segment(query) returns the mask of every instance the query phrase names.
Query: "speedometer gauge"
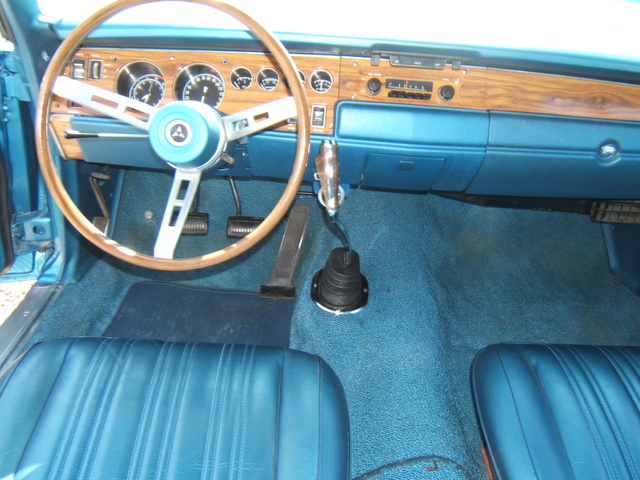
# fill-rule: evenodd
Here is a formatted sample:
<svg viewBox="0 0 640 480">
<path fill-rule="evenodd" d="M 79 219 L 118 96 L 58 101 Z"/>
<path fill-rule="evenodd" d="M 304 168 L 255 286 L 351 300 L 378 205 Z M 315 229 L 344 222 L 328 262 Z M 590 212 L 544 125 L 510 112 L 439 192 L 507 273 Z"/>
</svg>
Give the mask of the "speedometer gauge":
<svg viewBox="0 0 640 480">
<path fill-rule="evenodd" d="M 224 83 L 220 74 L 214 67 L 204 64 L 193 64 L 183 68 L 178 74 L 174 86 L 174 93 L 177 100 L 190 100 L 205 103 L 213 107 L 217 107 L 221 102 L 224 96 L 225 90 Z"/>
<path fill-rule="evenodd" d="M 165 91 L 165 81 L 161 71 L 158 67 L 151 63 L 146 61 L 136 61 L 127 65 L 120 70 L 116 82 L 116 90 L 119 94 L 147 104 L 151 106 L 156 106 L 162 101 Z"/>
</svg>

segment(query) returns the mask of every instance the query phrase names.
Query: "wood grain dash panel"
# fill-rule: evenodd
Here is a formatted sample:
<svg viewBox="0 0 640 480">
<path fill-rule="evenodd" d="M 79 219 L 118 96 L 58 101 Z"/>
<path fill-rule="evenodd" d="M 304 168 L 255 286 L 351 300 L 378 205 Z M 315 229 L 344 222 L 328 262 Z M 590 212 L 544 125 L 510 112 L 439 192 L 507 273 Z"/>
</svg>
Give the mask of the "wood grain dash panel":
<svg viewBox="0 0 640 480">
<path fill-rule="evenodd" d="M 486 88 L 485 109 L 530 113 L 573 116 L 600 119 L 640 121 L 640 86 L 552 75 L 493 69 L 486 69 Z"/>
</svg>

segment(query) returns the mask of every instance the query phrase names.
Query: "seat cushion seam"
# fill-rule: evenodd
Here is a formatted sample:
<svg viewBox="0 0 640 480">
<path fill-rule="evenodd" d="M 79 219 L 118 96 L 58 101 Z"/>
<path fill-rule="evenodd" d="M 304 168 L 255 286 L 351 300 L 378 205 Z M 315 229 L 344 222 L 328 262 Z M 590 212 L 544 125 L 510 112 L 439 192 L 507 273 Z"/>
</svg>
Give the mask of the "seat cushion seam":
<svg viewBox="0 0 640 480">
<path fill-rule="evenodd" d="M 72 346 L 75 341 L 73 340 L 67 343 L 65 352 L 59 366 L 56 378 L 51 385 L 51 388 L 47 394 L 47 398 L 43 404 L 43 408 L 40 412 L 27 441 L 24 446 L 21 456 L 17 463 L 18 467 L 18 471 L 20 466 L 24 457 L 24 455 L 30 444 L 36 429 L 42 418 L 43 412 L 44 414 L 44 409 L 48 403 L 52 393 L 59 379 L 62 372 Z"/>
<path fill-rule="evenodd" d="M 604 398 L 603 391 L 597 376 L 593 372 L 592 368 L 580 350 L 570 346 L 568 348 L 572 349 L 574 355 L 578 360 L 578 364 L 585 374 L 591 386 L 600 408 L 606 418 L 617 444 L 628 473 L 634 478 L 633 471 L 638 475 L 638 470 L 626 440 L 618 422 L 614 414 L 610 409 Z"/>
<path fill-rule="evenodd" d="M 279 474 L 279 457 L 280 447 L 279 443 L 280 439 L 281 419 L 281 415 L 282 403 L 284 374 L 287 361 L 287 354 L 285 350 L 282 350 L 281 357 L 282 361 L 279 374 L 278 385 L 278 390 L 276 416 L 276 423 L 274 445 L 275 443 L 274 454 L 274 462 L 275 468 L 274 475 L 274 479 L 277 479 Z"/>
<path fill-rule="evenodd" d="M 595 422 L 595 418 L 593 414 L 584 392 L 580 387 L 580 383 L 570 364 L 560 351 L 559 347 L 553 346 L 553 349 L 559 362 L 562 367 L 566 377 L 570 382 L 572 389 L 581 409 L 583 418 L 586 420 L 592 435 L 594 442 L 603 462 L 604 466 L 608 473 L 609 478 L 613 474 L 617 478 L 619 477 L 614 468 L 612 473 L 610 472 L 613 461 L 605 440 L 598 426 Z M 565 348 L 564 350 L 577 361 L 577 359 L 571 350 Z M 608 457 L 609 463 L 605 462 Z M 606 456 L 603 455 L 603 449 Z"/>
<path fill-rule="evenodd" d="M 575 480 L 575 474 L 571 466 L 570 458 L 564 441 L 560 433 L 560 429 L 555 418 L 549 402 L 549 398 L 544 389 L 537 370 L 529 360 L 527 364 L 538 388 L 541 393 L 544 400 L 544 404 L 548 413 L 550 419 L 559 438 L 563 453 L 572 476 Z M 549 345 L 544 345 L 545 348 L 549 349 Z"/>
<path fill-rule="evenodd" d="M 247 427 L 248 415 L 250 407 L 249 404 L 249 395 L 255 359 L 255 347 L 251 347 L 251 352 L 249 365 L 249 369 L 247 375 L 243 402 L 244 408 L 243 423 L 241 431 L 240 457 L 238 462 L 239 466 L 239 472 L 238 477 L 240 480 L 243 476 L 244 448 L 245 449 Z"/>
<path fill-rule="evenodd" d="M 52 462 L 48 477 L 49 480 L 53 477 L 55 468 L 62 450 L 65 450 L 61 463 L 56 469 L 61 470 L 65 463 L 68 456 L 70 446 L 77 431 L 77 424 L 81 412 L 83 408 L 80 404 L 84 404 L 91 384 L 95 376 L 94 370 L 102 363 L 98 359 L 103 357 L 106 352 L 108 347 L 113 342 L 112 338 L 102 341 L 94 352 L 88 369 L 88 373 L 83 380 L 79 393 L 74 399 L 70 414 L 62 433 L 62 438 Z M 69 439 L 66 439 L 71 423 L 75 424 Z M 55 475 L 59 478 L 59 472 Z"/>
<path fill-rule="evenodd" d="M 537 470 L 526 435 L 519 409 L 514 394 L 514 390 L 502 358 L 500 354 L 494 346 L 489 347 L 493 352 L 495 357 L 499 363 L 503 373 L 503 378 L 506 380 L 510 394 L 513 407 L 514 408 L 524 443 L 528 453 L 531 465 L 537 478 L 541 478 Z M 500 478 L 501 473 L 498 469 L 494 461 L 494 468 L 496 469 L 496 473 Z"/>
<path fill-rule="evenodd" d="M 167 478 L 168 468 L 171 460 L 171 456 L 175 442 L 176 433 L 176 427 L 184 399 L 184 394 L 185 390 L 191 370 L 194 348 L 194 344 L 188 344 L 184 346 L 183 355 L 184 356 L 188 349 L 187 363 L 183 371 L 181 370 L 176 386 L 177 403 L 175 409 L 171 408 L 172 418 L 171 425 L 167 427 L 170 428 L 169 439 L 169 445 L 167 451 L 164 470 L 165 472 L 164 477 Z"/>
<path fill-rule="evenodd" d="M 178 401 L 178 394 L 179 386 L 182 382 L 185 367 L 184 365 L 186 356 L 186 346 L 181 349 L 180 360 L 176 377 L 173 381 L 170 404 L 165 417 L 164 422 L 161 443 L 158 456 L 157 465 L 157 476 L 166 476 L 165 466 L 168 459 L 164 458 L 167 454 L 165 450 L 170 450 L 171 446 L 172 440 L 168 433 L 169 429 L 170 429 L 175 408 Z M 168 442 L 170 446 L 166 446 Z"/>
<path fill-rule="evenodd" d="M 88 478 L 91 473 L 95 459 L 96 449 L 102 435 L 104 424 L 109 413 L 111 404 L 112 403 L 116 388 L 122 375 L 127 353 L 130 351 L 131 341 L 128 341 L 122 345 L 110 373 L 108 380 L 103 388 L 103 390 L 90 432 L 89 438 L 82 463 L 83 464 L 89 459 L 89 463 L 87 473 Z M 91 455 L 89 452 L 91 442 L 95 435 L 98 435 Z M 102 413 L 102 421 L 99 420 L 101 413 L 103 403 L 108 391 L 109 392 L 104 411 Z M 79 471 L 83 471 L 82 464 Z M 114 377 L 117 378 L 114 382 Z"/>
<path fill-rule="evenodd" d="M 213 435 L 216 404 L 219 396 L 218 394 L 219 390 L 220 380 L 223 374 L 224 359 L 225 353 L 228 348 L 226 344 L 222 346 L 222 347 L 219 353 L 218 366 L 214 383 L 212 395 L 211 404 L 209 411 L 209 417 L 207 433 L 207 437 L 205 443 L 203 468 L 201 475 L 202 480 L 206 478 L 209 462 L 211 443 Z"/>
<path fill-rule="evenodd" d="M 238 433 L 240 421 L 240 417 L 242 408 L 242 389 L 244 386 L 244 381 L 242 381 L 238 392 L 234 392 L 236 396 L 234 400 L 236 403 L 234 415 L 233 432 L 232 431 L 229 464 L 228 480 L 232 480 L 234 476 L 234 472 L 237 468 L 237 461 L 236 456 L 237 450 L 236 446 L 238 442 Z M 240 377 L 244 379 L 246 371 L 247 354 L 249 347 L 245 346 L 244 348 L 240 372 Z"/>
<path fill-rule="evenodd" d="M 318 449 L 317 453 L 318 457 L 317 462 L 317 477 L 318 479 L 322 478 L 322 468 L 323 446 L 323 375 L 323 366 L 318 357 L 316 356 L 317 369 L 318 375 Z"/>
<path fill-rule="evenodd" d="M 640 397 L 638 391 L 634 386 L 632 381 L 629 377 L 623 366 L 617 358 L 609 351 L 600 347 L 597 348 L 606 356 L 612 365 L 625 388 L 629 397 L 634 404 L 637 410 L 640 411 L 640 404 L 637 402 Z"/>
<path fill-rule="evenodd" d="M 231 363 L 231 358 L 233 354 L 234 346 L 230 346 L 229 350 L 225 360 L 224 371 L 222 381 L 222 395 L 219 396 L 219 400 L 218 410 L 216 418 L 215 431 L 215 436 L 212 453 L 213 453 L 212 464 L 214 471 L 217 460 L 218 452 L 218 447 L 220 439 L 221 431 L 220 431 L 224 409 L 230 375 Z"/>
<path fill-rule="evenodd" d="M 160 352 L 158 352 L 151 381 L 147 393 L 145 403 L 139 424 L 138 429 L 127 478 L 138 478 L 141 463 L 147 448 L 147 443 L 150 437 L 149 433 L 151 426 L 151 422 L 148 422 L 143 434 L 141 435 L 143 426 L 148 416 L 153 416 L 157 406 L 161 384 L 161 380 L 165 375 L 168 363 L 169 353 L 173 346 L 170 342 L 162 345 Z"/>
</svg>

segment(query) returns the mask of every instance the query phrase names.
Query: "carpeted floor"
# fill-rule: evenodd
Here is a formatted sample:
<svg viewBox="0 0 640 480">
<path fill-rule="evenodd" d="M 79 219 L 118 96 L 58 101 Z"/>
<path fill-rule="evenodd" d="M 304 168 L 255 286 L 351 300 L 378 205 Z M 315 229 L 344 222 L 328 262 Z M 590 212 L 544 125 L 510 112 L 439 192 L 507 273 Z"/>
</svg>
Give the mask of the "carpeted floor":
<svg viewBox="0 0 640 480">
<path fill-rule="evenodd" d="M 290 347 L 319 354 L 335 369 L 345 388 L 349 407 L 352 437 L 352 477 L 383 479 L 487 478 L 480 453 L 481 444 L 469 391 L 469 367 L 476 352 L 486 344 L 504 341 L 623 344 L 640 344 L 640 300 L 610 275 L 599 226 L 580 215 L 482 208 L 428 195 L 356 190 L 347 198 L 340 213 L 370 285 L 370 303 L 358 314 L 336 316 L 318 309 L 308 296 L 312 275 L 323 266 L 329 251 L 340 243 L 326 227 L 319 209 L 313 211 L 297 276 L 300 295 L 294 308 Z M 254 291 L 269 278 L 282 233 L 282 228 L 248 255 L 224 265 L 197 272 L 166 274 L 134 268 L 108 258 L 97 263 L 78 284 L 68 286 L 33 341 L 56 336 L 102 334 L 130 285 L 144 278 Z M 145 210 L 158 208 L 164 201 L 163 185 L 169 183 L 166 178 L 151 179 L 128 175 L 119 220 L 120 239 L 149 244 L 153 229 L 142 224 Z M 224 180 L 209 180 L 203 192 L 202 209 L 217 219 L 211 227 L 218 232 L 234 206 Z M 281 191 L 282 185 L 253 181 L 239 184 L 248 215 L 262 215 Z M 181 253 L 188 253 L 201 239 L 194 238 L 180 244 Z M 213 233 L 204 240 L 216 246 L 222 235 Z M 313 202 L 309 197 L 298 201 Z"/>
</svg>

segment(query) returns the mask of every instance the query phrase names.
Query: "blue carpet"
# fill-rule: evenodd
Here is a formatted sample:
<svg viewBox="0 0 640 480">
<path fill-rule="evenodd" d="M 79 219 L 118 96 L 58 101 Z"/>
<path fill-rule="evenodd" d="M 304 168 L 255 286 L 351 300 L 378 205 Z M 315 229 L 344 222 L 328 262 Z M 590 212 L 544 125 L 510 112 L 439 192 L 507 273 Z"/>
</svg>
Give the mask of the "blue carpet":
<svg viewBox="0 0 640 480">
<path fill-rule="evenodd" d="M 480 452 L 481 443 L 470 396 L 469 369 L 474 353 L 487 344 L 503 341 L 622 344 L 640 345 L 640 300 L 610 275 L 599 225 L 580 215 L 477 207 L 430 195 L 354 190 L 339 213 L 359 254 L 370 289 L 370 302 L 360 313 L 337 316 L 321 311 L 308 296 L 312 275 L 323 267 L 330 250 L 340 243 L 328 229 L 318 208 L 312 214 L 297 277 L 300 296 L 294 308 L 290 347 L 319 354 L 335 369 L 346 390 L 352 434 L 352 477 L 363 479 L 484 479 L 486 475 Z M 34 339 L 56 336 L 100 334 L 111 320 L 130 285 L 142 279 L 156 279 L 196 285 L 255 290 L 269 278 L 282 233 L 282 228 L 252 252 L 224 265 L 196 272 L 166 274 L 138 269 L 108 258 L 98 262 L 77 285 L 69 285 Z M 162 208 L 170 178 L 145 178 L 128 174 L 117 237 L 150 248 L 154 237 L 153 226 L 144 224 L 144 211 Z M 202 210 L 210 213 L 214 222 L 210 236 L 180 243 L 180 255 L 188 254 L 197 247 L 219 247 L 224 240 L 222 226 L 235 207 L 223 180 L 207 180 L 203 185 Z M 283 185 L 256 181 L 239 184 L 248 215 L 262 215 L 273 205 Z M 88 321 L 75 322 L 69 312 Z"/>
</svg>

